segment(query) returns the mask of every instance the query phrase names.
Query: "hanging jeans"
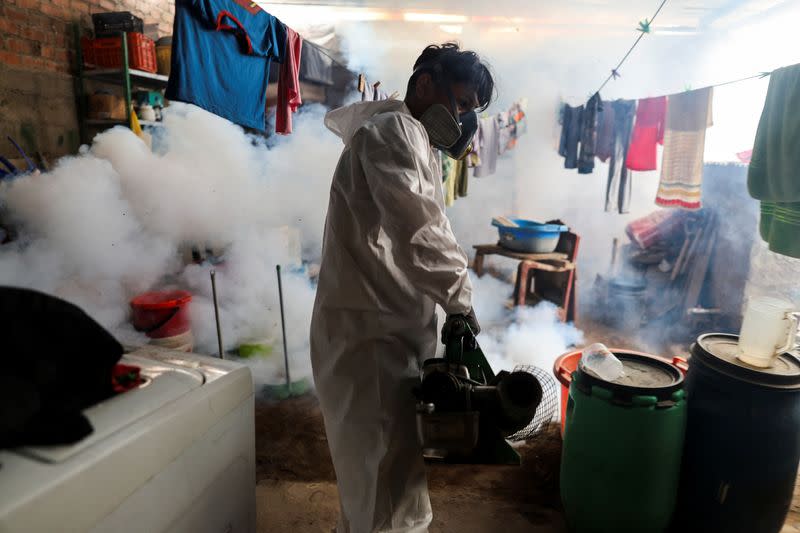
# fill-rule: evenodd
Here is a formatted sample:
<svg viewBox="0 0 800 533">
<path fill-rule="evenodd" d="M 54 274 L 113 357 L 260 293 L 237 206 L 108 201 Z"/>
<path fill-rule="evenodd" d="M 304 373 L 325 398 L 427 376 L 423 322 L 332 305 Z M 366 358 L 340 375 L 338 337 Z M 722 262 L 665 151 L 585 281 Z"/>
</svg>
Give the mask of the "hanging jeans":
<svg viewBox="0 0 800 533">
<path fill-rule="evenodd" d="M 631 172 L 625 166 L 636 107 L 636 102 L 632 100 L 617 100 L 611 103 L 614 111 L 614 137 L 612 154 L 609 160 L 609 165 L 605 206 L 605 211 L 610 212 L 616 210 L 621 214 L 629 212 L 632 185 Z"/>
<path fill-rule="evenodd" d="M 563 109 L 562 128 L 562 132 L 560 140 L 559 155 L 565 158 L 564 168 L 569 169 L 574 169 L 578 167 L 578 158 L 581 130 L 583 110 L 583 106 L 573 107 L 565 104 Z"/>
</svg>

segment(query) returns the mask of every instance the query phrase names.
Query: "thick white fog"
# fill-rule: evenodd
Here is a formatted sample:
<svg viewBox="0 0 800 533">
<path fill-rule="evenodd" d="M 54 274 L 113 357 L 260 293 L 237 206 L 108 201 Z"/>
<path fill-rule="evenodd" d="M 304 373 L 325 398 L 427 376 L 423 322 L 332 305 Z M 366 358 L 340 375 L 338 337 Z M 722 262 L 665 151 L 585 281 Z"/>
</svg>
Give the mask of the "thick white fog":
<svg viewBox="0 0 800 533">
<path fill-rule="evenodd" d="M 242 340 L 267 339 L 281 346 L 275 264 L 283 264 L 288 338 L 295 376 L 310 376 L 307 339 L 314 289 L 299 259 L 318 260 L 331 177 L 342 147 L 340 140 L 323 128 L 323 108 L 306 105 L 296 117 L 293 135 L 265 141 L 245 134 L 238 126 L 191 106 L 172 104 L 165 115 L 164 129 L 155 137 L 153 153 L 125 127 L 99 134 L 78 156 L 61 159 L 50 173 L 26 176 L 0 186 L 0 203 L 19 226 L 22 240 L 0 249 L 0 284 L 32 287 L 72 300 L 126 342 L 146 342 L 129 324 L 129 300 L 137 294 L 154 288 L 181 287 L 193 292 L 192 317 L 197 351 L 217 352 L 208 265 L 185 264 L 186 247 L 196 245 L 223 255 L 224 263 L 216 266 L 225 348 L 234 350 Z M 463 249 L 497 240 L 489 221 L 497 214 L 514 214 L 537 220 L 560 218 L 582 236 L 579 269 L 583 288 L 608 267 L 612 237 L 621 237 L 626 223 L 653 210 L 658 173 L 635 173 L 630 215 L 603 212 L 607 167 L 599 162 L 590 176 L 566 170 L 555 151 L 558 102 L 583 103 L 598 87 L 635 37 L 635 23 L 651 13 L 638 0 L 607 13 L 606 6 L 573 2 L 564 4 L 500 2 L 505 19 L 493 21 L 486 12 L 472 9 L 447 23 L 334 20 L 353 70 L 366 72 L 370 81 L 381 80 L 385 89 L 403 94 L 413 61 L 426 44 L 454 39 L 485 57 L 496 75 L 498 99 L 487 112 L 499 112 L 521 97 L 528 100 L 528 131 L 516 148 L 500 159 L 496 176 L 470 180 L 469 195 L 447 211 Z M 656 24 L 656 33 L 645 38 L 622 69 L 623 76 L 601 92 L 604 99 L 645 97 L 696 88 L 797 62 L 798 37 L 791 25 L 800 13 L 797 3 L 781 2 L 769 12 L 743 20 L 711 21 L 688 29 Z M 490 326 L 480 341 L 495 365 L 535 364 L 547 369 L 562 351 L 583 340 L 579 330 L 557 322 L 552 305 L 510 313 L 505 306 L 512 286 L 488 277 L 476 281 L 475 306 L 479 319 Z M 728 161 L 751 146 L 768 81 L 756 80 L 719 88 L 714 95 L 714 126 L 709 130 L 705 160 Z M 281 358 L 272 358 L 251 362 L 260 383 L 279 378 Z M 280 12 L 275 13 L 302 32 L 303 10 Z M 687 23 L 685 11 L 670 14 L 668 5 L 661 20 Z M 436 2 L 446 14 L 464 3 Z M 521 21 L 508 14 L 516 5 Z"/>
</svg>

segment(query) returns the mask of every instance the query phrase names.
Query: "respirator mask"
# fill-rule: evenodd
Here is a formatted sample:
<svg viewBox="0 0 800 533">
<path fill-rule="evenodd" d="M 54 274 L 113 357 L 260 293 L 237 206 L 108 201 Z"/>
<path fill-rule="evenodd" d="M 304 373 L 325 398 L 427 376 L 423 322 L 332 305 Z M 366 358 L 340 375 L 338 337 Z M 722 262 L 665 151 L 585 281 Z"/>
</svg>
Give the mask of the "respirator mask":
<svg viewBox="0 0 800 533">
<path fill-rule="evenodd" d="M 452 158 L 458 160 L 465 158 L 472 151 L 472 143 L 478 124 L 477 114 L 473 111 L 459 114 L 455 99 L 449 84 L 448 80 L 444 79 L 436 67 L 422 67 L 418 69 L 432 70 L 435 78 L 440 83 L 444 83 L 449 95 L 450 109 L 441 104 L 435 104 L 429 107 L 422 115 L 419 120 L 427 131 L 431 144 Z"/>
</svg>

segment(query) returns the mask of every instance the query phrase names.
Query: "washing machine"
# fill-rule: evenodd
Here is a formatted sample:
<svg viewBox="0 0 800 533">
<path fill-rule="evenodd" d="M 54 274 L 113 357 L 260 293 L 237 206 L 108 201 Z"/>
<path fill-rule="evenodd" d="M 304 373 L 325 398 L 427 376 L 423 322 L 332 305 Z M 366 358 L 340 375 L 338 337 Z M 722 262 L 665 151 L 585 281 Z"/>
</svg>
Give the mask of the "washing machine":
<svg viewBox="0 0 800 533">
<path fill-rule="evenodd" d="M 85 532 L 102 533 L 252 533 L 256 528 L 254 400 L 251 370 L 232 361 L 144 346 L 125 354 L 120 362 L 141 367 L 144 384 L 85 410 L 95 432 L 76 444 L 65 446 L 31 447 L 0 451 L 0 532 L 27 533 Z"/>
</svg>

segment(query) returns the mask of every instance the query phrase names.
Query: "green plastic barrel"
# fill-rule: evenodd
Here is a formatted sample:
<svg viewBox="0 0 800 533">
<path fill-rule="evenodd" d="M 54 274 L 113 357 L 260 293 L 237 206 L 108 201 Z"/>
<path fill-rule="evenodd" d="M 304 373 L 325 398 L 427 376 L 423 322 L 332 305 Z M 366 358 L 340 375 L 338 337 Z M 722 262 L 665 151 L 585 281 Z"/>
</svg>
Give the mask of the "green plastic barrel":
<svg viewBox="0 0 800 533">
<path fill-rule="evenodd" d="M 561 467 L 561 498 L 571 531 L 578 533 L 660 533 L 667 530 L 675 507 L 687 413 L 682 374 L 677 367 L 659 358 L 622 351 L 613 351 L 625 367 L 625 376 L 613 382 L 604 381 L 579 366 L 572 376 L 569 392 Z"/>
</svg>

